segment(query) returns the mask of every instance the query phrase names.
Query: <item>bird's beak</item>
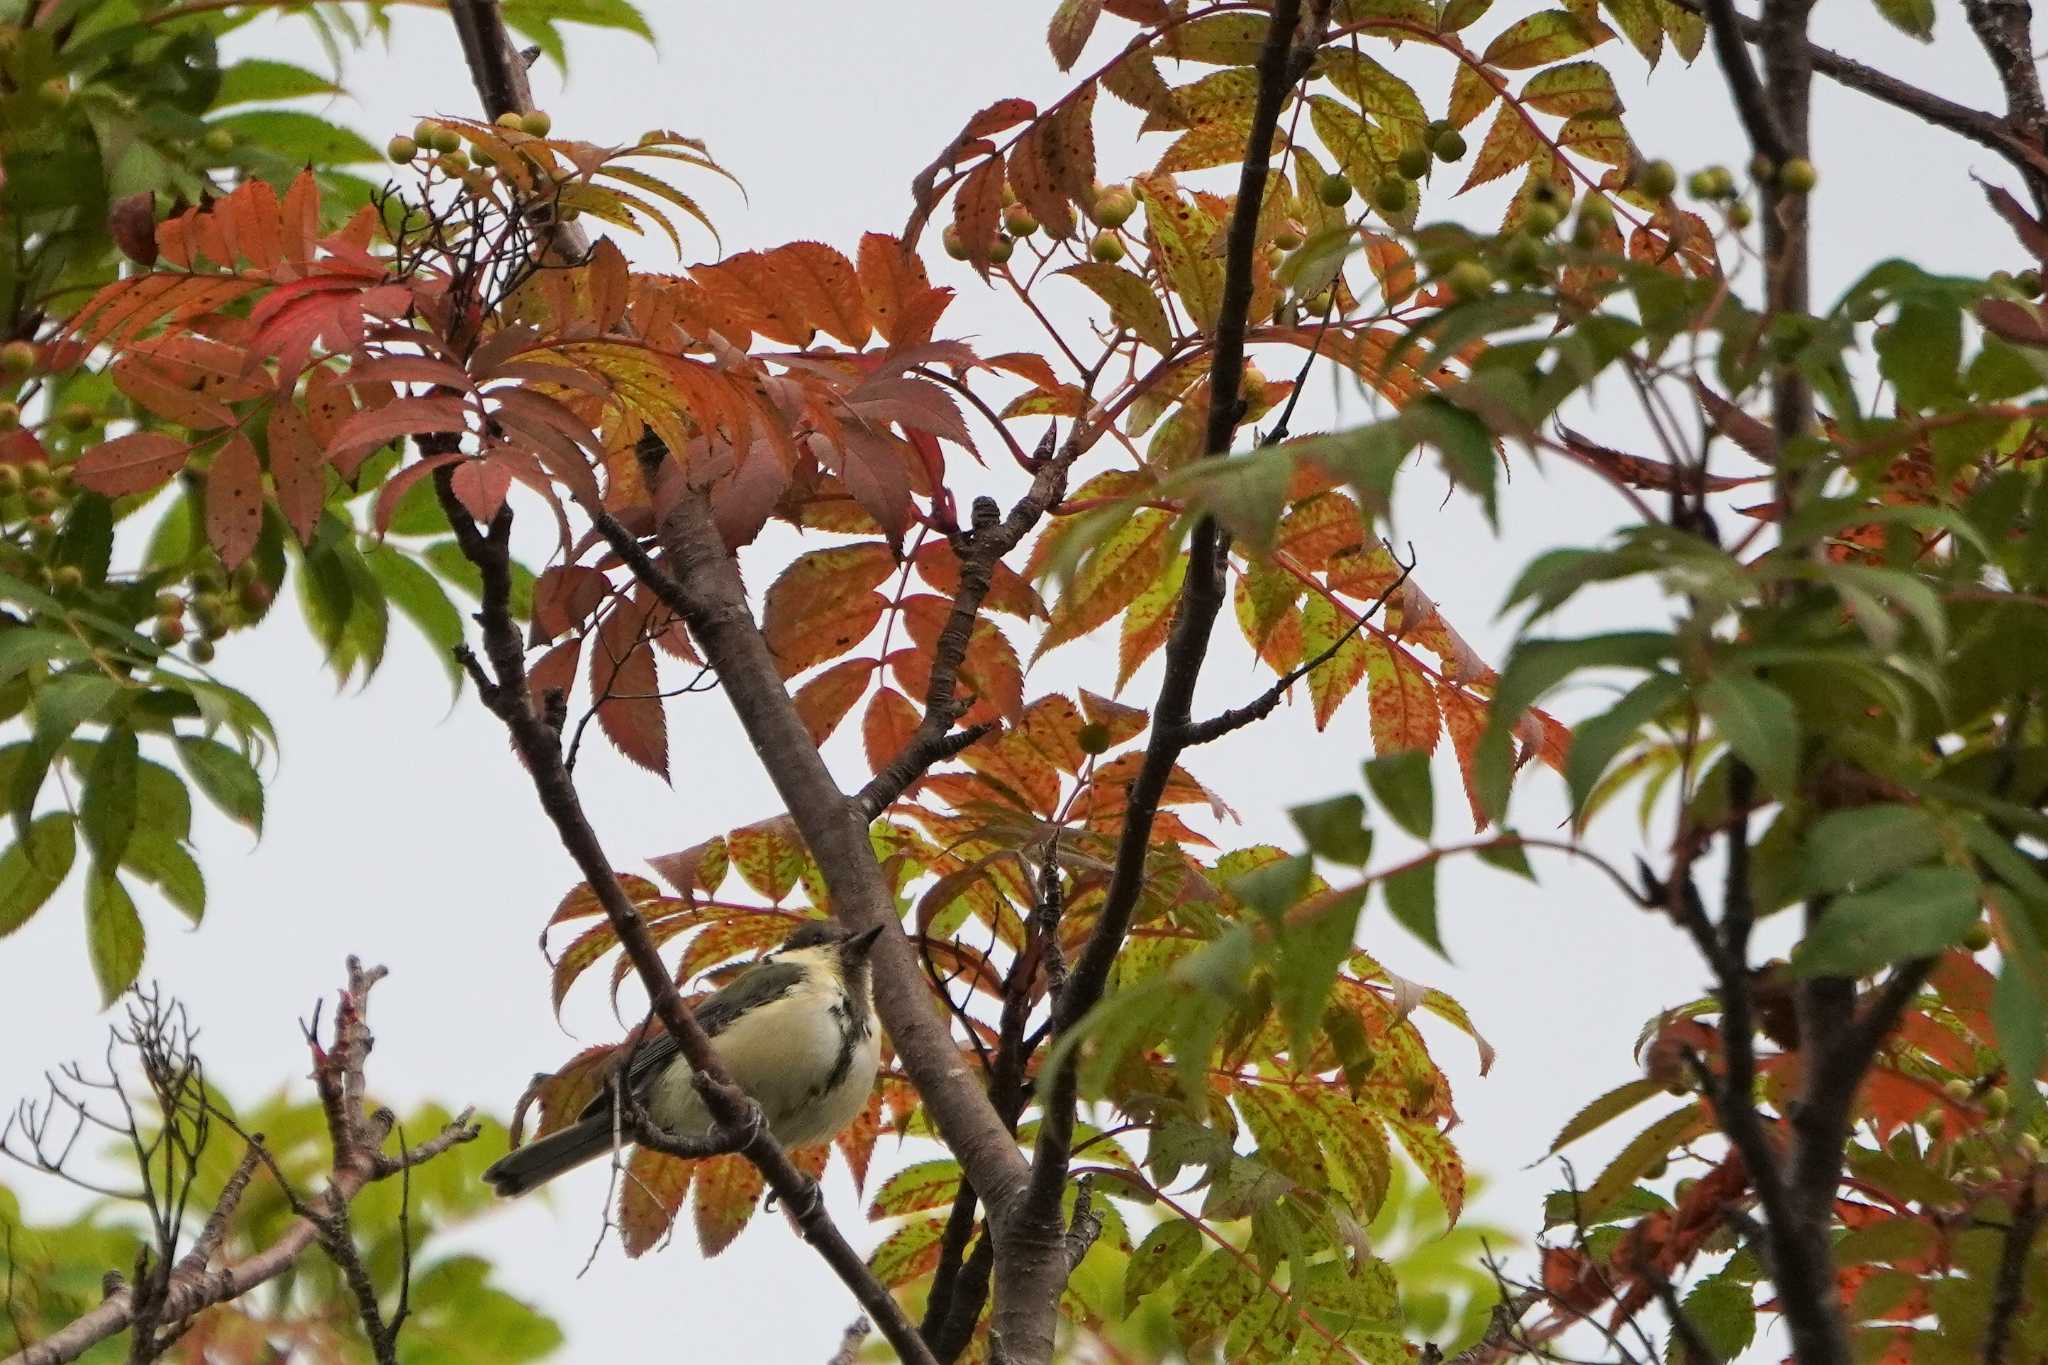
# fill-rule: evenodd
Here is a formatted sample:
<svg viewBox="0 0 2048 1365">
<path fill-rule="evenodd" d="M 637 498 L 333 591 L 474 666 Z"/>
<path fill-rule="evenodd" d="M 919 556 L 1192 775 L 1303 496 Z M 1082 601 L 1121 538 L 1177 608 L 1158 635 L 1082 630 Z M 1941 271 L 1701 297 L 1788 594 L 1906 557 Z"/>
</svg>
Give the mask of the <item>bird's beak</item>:
<svg viewBox="0 0 2048 1365">
<path fill-rule="evenodd" d="M 852 956 L 865 956 L 871 949 L 883 931 L 885 925 L 876 925 L 853 935 L 845 941 L 845 952 Z"/>
</svg>

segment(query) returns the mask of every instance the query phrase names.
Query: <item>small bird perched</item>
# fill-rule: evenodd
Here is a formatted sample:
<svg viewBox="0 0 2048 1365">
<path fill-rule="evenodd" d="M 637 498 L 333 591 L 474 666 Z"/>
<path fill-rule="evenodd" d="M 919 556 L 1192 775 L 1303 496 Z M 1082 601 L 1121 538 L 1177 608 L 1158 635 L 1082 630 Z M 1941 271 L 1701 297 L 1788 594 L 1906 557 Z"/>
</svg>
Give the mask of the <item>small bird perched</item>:
<svg viewBox="0 0 2048 1365">
<path fill-rule="evenodd" d="M 751 965 L 692 1010 L 733 1080 L 758 1102 L 771 1135 L 786 1148 L 829 1140 L 862 1111 L 869 1097 L 879 1062 L 880 1039 L 871 1001 L 868 958 L 881 926 L 851 933 L 823 920 L 801 925 L 782 946 Z M 512 1151 L 484 1171 L 484 1178 L 500 1196 L 517 1196 L 611 1150 L 615 1136 L 609 1088 L 570 1125 Z M 640 1043 L 623 1078 L 656 1124 L 683 1137 L 704 1136 L 713 1125 L 674 1037 L 662 1031 Z"/>
</svg>

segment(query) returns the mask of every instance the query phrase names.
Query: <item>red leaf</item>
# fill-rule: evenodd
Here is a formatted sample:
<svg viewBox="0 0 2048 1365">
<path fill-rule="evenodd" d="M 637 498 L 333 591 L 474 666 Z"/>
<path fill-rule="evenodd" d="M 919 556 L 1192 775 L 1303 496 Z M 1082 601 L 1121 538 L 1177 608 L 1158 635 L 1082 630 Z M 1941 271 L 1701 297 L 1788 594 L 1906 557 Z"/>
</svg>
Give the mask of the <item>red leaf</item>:
<svg viewBox="0 0 2048 1365">
<path fill-rule="evenodd" d="M 81 485 L 112 498 L 146 491 L 162 485 L 185 466 L 191 450 L 185 441 L 157 432 L 138 432 L 110 440 L 88 451 L 76 465 L 76 478 Z"/>
<path fill-rule="evenodd" d="M 503 505 L 512 477 L 510 469 L 498 460 L 487 457 L 465 460 L 457 467 L 452 477 L 452 491 L 478 523 L 489 523 Z"/>
<path fill-rule="evenodd" d="M 620 1196 L 619 1218 L 621 1239 L 628 1258 L 640 1256 L 662 1239 L 685 1201 L 697 1163 L 646 1148 L 636 1149 L 629 1161 Z"/>
<path fill-rule="evenodd" d="M 785 298 L 799 309 L 811 325 L 851 347 L 861 347 L 872 332 L 866 311 L 861 284 L 851 263 L 835 249 L 817 242 L 801 241 L 783 245 L 764 254 L 763 261 Z"/>
<path fill-rule="evenodd" d="M 868 316 L 885 340 L 895 344 L 924 339 L 907 335 L 906 330 L 914 307 L 934 292 L 921 261 L 893 236 L 872 232 L 863 235 L 857 256 L 859 283 Z"/>
<path fill-rule="evenodd" d="M 268 426 L 270 470 L 280 510 L 302 544 L 310 541 L 319 520 L 326 496 L 326 475 L 321 451 L 314 438 L 306 415 L 296 402 L 281 399 L 272 410 Z"/>
<path fill-rule="evenodd" d="M 536 707 L 545 708 L 548 694 L 552 691 L 560 693 L 565 702 L 572 689 L 584 637 L 577 636 L 558 644 L 528 669 L 529 696 Z"/>
<path fill-rule="evenodd" d="M 444 396 L 401 398 L 384 406 L 357 411 L 343 422 L 330 441 L 325 455 L 345 477 L 351 477 L 363 458 L 378 448 L 406 435 L 461 433 L 467 430 L 467 411 L 461 400 Z"/>
<path fill-rule="evenodd" d="M 641 638 L 645 614 L 622 601 L 605 616 L 597 633 L 597 646 L 591 653 L 590 674 L 600 728 L 626 758 L 669 780 L 669 754 L 664 707 L 658 694 L 659 680 L 652 646 Z"/>
<path fill-rule="evenodd" d="M 957 190 L 955 198 L 954 228 L 974 269 L 985 277 L 990 267 L 989 255 L 995 239 L 1002 206 L 1003 166 L 999 159 L 991 158 L 980 165 Z"/>
<path fill-rule="evenodd" d="M 604 573 L 588 565 L 558 565 L 546 569 L 536 581 L 533 600 L 533 637 L 535 643 L 544 643 L 583 626 L 610 593 L 610 583 Z"/>
<path fill-rule="evenodd" d="M 408 489 L 421 478 L 446 465 L 469 458 L 460 451 L 432 455 L 403 468 L 387 480 L 379 492 L 373 506 L 373 522 L 380 536 L 386 532 L 397 504 Z"/>
<path fill-rule="evenodd" d="M 206 479 L 206 533 L 225 566 L 233 570 L 252 552 L 261 531 L 263 499 L 262 473 L 259 458 L 252 443 L 239 432 L 232 434 L 223 448 L 215 457 Z"/>
</svg>

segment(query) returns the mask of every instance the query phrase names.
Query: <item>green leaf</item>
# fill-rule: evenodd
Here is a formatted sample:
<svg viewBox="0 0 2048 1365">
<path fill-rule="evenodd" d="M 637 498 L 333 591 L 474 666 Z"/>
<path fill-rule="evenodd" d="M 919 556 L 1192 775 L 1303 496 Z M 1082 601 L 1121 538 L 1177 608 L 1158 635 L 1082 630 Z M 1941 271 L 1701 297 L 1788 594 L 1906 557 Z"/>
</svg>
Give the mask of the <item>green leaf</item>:
<svg viewBox="0 0 2048 1365">
<path fill-rule="evenodd" d="M 1699 1103 L 1690 1103 L 1658 1120 L 1633 1139 L 1580 1197 L 1578 1212 L 1587 1219 L 1594 1218 L 1626 1193 L 1658 1162 L 1663 1160 L 1679 1144 L 1711 1128 L 1712 1121 Z"/>
<path fill-rule="evenodd" d="M 1554 1154 L 1570 1143 L 1598 1128 L 1663 1090 L 1657 1082 L 1647 1079 L 1638 1079 L 1616 1088 L 1590 1102 L 1569 1120 L 1554 1139 L 1547 1154 Z"/>
<path fill-rule="evenodd" d="M 1380 882 L 1389 910 L 1395 919 L 1448 961 L 1448 955 L 1440 939 L 1437 921 L 1436 876 L 1436 860 L 1432 858 L 1383 878 Z"/>
<path fill-rule="evenodd" d="M 161 831 L 144 826 L 135 830 L 125 850 L 122 866 L 149 883 L 196 926 L 203 917 L 206 893 L 203 872 L 183 845 Z"/>
<path fill-rule="evenodd" d="M 1659 672 L 1644 680 L 1613 706 L 1585 720 L 1574 729 L 1572 743 L 1566 759 L 1565 774 L 1574 810 L 1581 810 L 1617 752 L 1649 722 L 1686 694 L 1683 682 L 1676 676 Z"/>
<path fill-rule="evenodd" d="M 1270 861 L 1230 880 L 1226 886 L 1231 894 L 1269 920 L 1276 922 L 1307 894 L 1313 874 L 1313 861 L 1307 854 Z"/>
<path fill-rule="evenodd" d="M 177 841 L 189 838 L 191 822 L 190 797 L 184 780 L 172 769 L 144 758 L 139 764 L 137 776 L 139 792 L 137 821 L 139 829 L 154 829 Z"/>
<path fill-rule="evenodd" d="M 1354 794 L 1347 794 L 1290 809 L 1289 816 L 1314 854 L 1348 866 L 1363 866 L 1370 857 L 1373 836 L 1364 824 L 1365 805 L 1362 798 Z"/>
<path fill-rule="evenodd" d="M 1171 1315 L 1175 1331 L 1184 1348 L 1193 1356 L 1202 1345 L 1226 1333 L 1235 1319 L 1263 1288 L 1254 1282 L 1233 1251 L 1221 1249 L 1210 1252 L 1183 1280 Z"/>
<path fill-rule="evenodd" d="M 216 108 L 251 102 L 275 101 L 312 96 L 344 93 L 341 88 L 323 76 L 291 63 L 265 59 L 244 59 L 221 71 L 221 82 L 214 101 Z"/>
<path fill-rule="evenodd" d="M 79 821 L 97 868 L 108 873 L 119 866 L 137 823 L 139 790 L 139 757 L 137 737 L 132 730 L 123 727 L 112 730 L 98 745 L 87 773 L 79 813 Z"/>
<path fill-rule="evenodd" d="M 1942 849 L 1941 832 L 1933 818 L 1917 807 L 1898 804 L 1877 804 L 1832 812 L 1818 820 L 1807 835 L 1802 880 L 1809 893 L 1830 893 L 1873 884 L 1903 870 L 1935 858 Z"/>
<path fill-rule="evenodd" d="M 370 547 L 364 559 L 388 601 L 410 620 L 426 639 L 454 687 L 459 690 L 463 675 L 453 650 L 464 641 L 462 617 L 433 574 L 410 557 L 390 545 L 379 543 Z"/>
<path fill-rule="evenodd" d="M 1483 863 L 1534 883 L 1537 879 L 1528 860 L 1523 841 L 1510 829 L 1503 829 L 1498 839 L 1478 846 L 1471 851 Z"/>
<path fill-rule="evenodd" d="M 264 801 L 261 779 L 254 768 L 239 750 L 217 741 L 193 736 L 180 736 L 177 740 L 178 755 L 187 773 L 200 790 L 219 810 L 261 835 Z"/>
<path fill-rule="evenodd" d="M 1291 1056 L 1304 1059 L 1310 1052 L 1329 992 L 1340 968 L 1354 950 L 1356 926 L 1366 898 L 1366 888 L 1361 886 L 1317 896 L 1281 927 L 1278 943 L 1279 959 L 1275 972 L 1274 1001 L 1289 1032 Z"/>
<path fill-rule="evenodd" d="M 1682 1305 L 1685 1316 L 1699 1332 L 1705 1346 L 1715 1354 L 1712 1361 L 1696 1361 L 1687 1356 L 1679 1339 L 1674 1338 L 1671 1365 L 1714 1365 L 1739 1358 L 1754 1339 L 1756 1312 L 1752 1287 L 1729 1275 L 1717 1274 L 1700 1281 L 1686 1296 Z"/>
<path fill-rule="evenodd" d="M 25 839 L 0 853 L 0 937 L 14 932 L 36 913 L 68 876 L 75 857 L 75 837 L 72 815 L 58 810 L 42 816 L 30 825 Z"/>
<path fill-rule="evenodd" d="M 1781 691 L 1756 679 L 1735 674 L 1721 674 L 1696 690 L 1698 703 L 1736 754 L 1749 764 L 1769 791 L 1784 799 L 1796 791 L 1801 729 L 1793 703 Z"/>
<path fill-rule="evenodd" d="M 1174 1219 L 1155 1226 L 1131 1253 L 1123 1284 L 1124 1312 L 1133 1314 L 1140 1299 L 1165 1284 L 1197 1260 L 1203 1243 L 1202 1234 L 1193 1222 L 1183 1219 Z"/>
<path fill-rule="evenodd" d="M 1493 435 L 1479 416 L 1440 397 L 1429 394 L 1415 399 L 1402 412 L 1400 422 L 1413 440 L 1433 446 L 1441 453 L 1445 470 L 1453 480 L 1478 497 L 1490 524 L 1495 521 L 1495 486 L 1499 463 Z"/>
<path fill-rule="evenodd" d="M 54 563 L 73 566 L 82 570 L 88 583 L 104 583 L 111 558 L 113 539 L 112 503 L 100 494 L 87 493 L 78 498 L 51 547 L 51 558 Z"/>
<path fill-rule="evenodd" d="M 1621 632 L 1574 639 L 1526 639 L 1516 646 L 1502 674 L 1475 759 L 1473 779 L 1483 809 L 1497 821 L 1504 811 L 1511 777 L 1512 733 L 1524 712 L 1554 687 L 1582 669 L 1609 667 L 1650 669 L 1670 655 L 1674 646 L 1673 636 L 1660 632 Z"/>
<path fill-rule="evenodd" d="M 213 127 L 228 129 L 241 142 L 255 144 L 287 161 L 331 165 L 377 161 L 381 159 L 380 151 L 357 134 L 317 115 L 291 110 L 265 109 L 227 115 L 211 121 Z"/>
<path fill-rule="evenodd" d="M 915 1163 L 891 1176 L 878 1190 L 867 1213 L 871 1221 L 901 1216 L 950 1205 L 960 1188 L 961 1170 L 958 1162 L 948 1158 Z"/>
<path fill-rule="evenodd" d="M 1875 6 L 1881 16 L 1906 34 L 1924 42 L 1932 41 L 1936 12 L 1933 0 L 1874 0 Z"/>
<path fill-rule="evenodd" d="M 1487 47 L 1481 59 L 1485 65 L 1499 68 L 1516 69 L 1546 65 L 1587 50 L 1612 37 L 1612 33 L 1591 17 L 1582 18 L 1568 10 L 1550 10 L 1527 16 L 1496 37 Z"/>
<path fill-rule="evenodd" d="M 2048 1011 L 2044 1011 L 2044 992 L 2039 943 L 2006 957 L 1993 990 L 1990 1014 L 1993 1028 L 2009 1075 L 2024 1077 L 2038 1076 L 2048 1060 Z M 2038 1087 L 2029 1084 L 2009 1087 L 2014 1097 L 2014 1113 L 2023 1120 L 2032 1120 L 2043 1107 Z"/>
<path fill-rule="evenodd" d="M 1797 975 L 1856 977 L 1872 973 L 1891 963 L 1932 955 L 1958 942 L 1979 915 L 1979 883 L 1970 873 L 1953 867 L 1916 867 L 1873 889 L 1835 898 L 1812 930 L 1792 952 L 1791 968 Z"/>
<path fill-rule="evenodd" d="M 1432 781 L 1428 754 L 1420 750 L 1403 750 L 1381 756 L 1366 763 L 1363 768 L 1364 776 L 1374 797 L 1403 830 L 1419 840 L 1427 841 L 1432 833 L 1434 809 Z"/>
<path fill-rule="evenodd" d="M 88 947 L 103 1006 L 111 1003 L 134 982 L 140 970 L 145 944 L 143 927 L 131 898 L 115 876 L 95 869 L 88 877 L 86 885 L 86 912 Z"/>
<path fill-rule="evenodd" d="M 1072 277 L 1096 294 L 1111 309 L 1111 320 L 1117 326 L 1127 328 L 1145 344 L 1163 355 L 1173 350 L 1173 337 L 1163 306 L 1145 279 L 1130 270 L 1108 263 L 1086 262 L 1055 272 Z"/>
</svg>

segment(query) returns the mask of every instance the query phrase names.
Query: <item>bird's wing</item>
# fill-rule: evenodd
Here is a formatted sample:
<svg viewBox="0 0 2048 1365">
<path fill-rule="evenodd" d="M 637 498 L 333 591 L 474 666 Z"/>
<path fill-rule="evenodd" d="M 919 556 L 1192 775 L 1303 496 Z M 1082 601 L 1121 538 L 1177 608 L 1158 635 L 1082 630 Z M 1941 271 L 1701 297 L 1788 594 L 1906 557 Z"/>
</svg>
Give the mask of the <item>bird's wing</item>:
<svg viewBox="0 0 2048 1365">
<path fill-rule="evenodd" d="M 803 980 L 803 969 L 795 964 L 770 960 L 752 965 L 724 987 L 691 1007 L 695 1018 L 708 1035 L 715 1038 L 743 1013 L 786 995 Z M 633 1052 L 626 1074 L 626 1085 L 644 1098 L 654 1078 L 681 1054 L 676 1038 L 660 1029 L 640 1043 Z M 609 1086 L 588 1104 L 580 1116 L 585 1118 L 610 1112 Z"/>
</svg>

